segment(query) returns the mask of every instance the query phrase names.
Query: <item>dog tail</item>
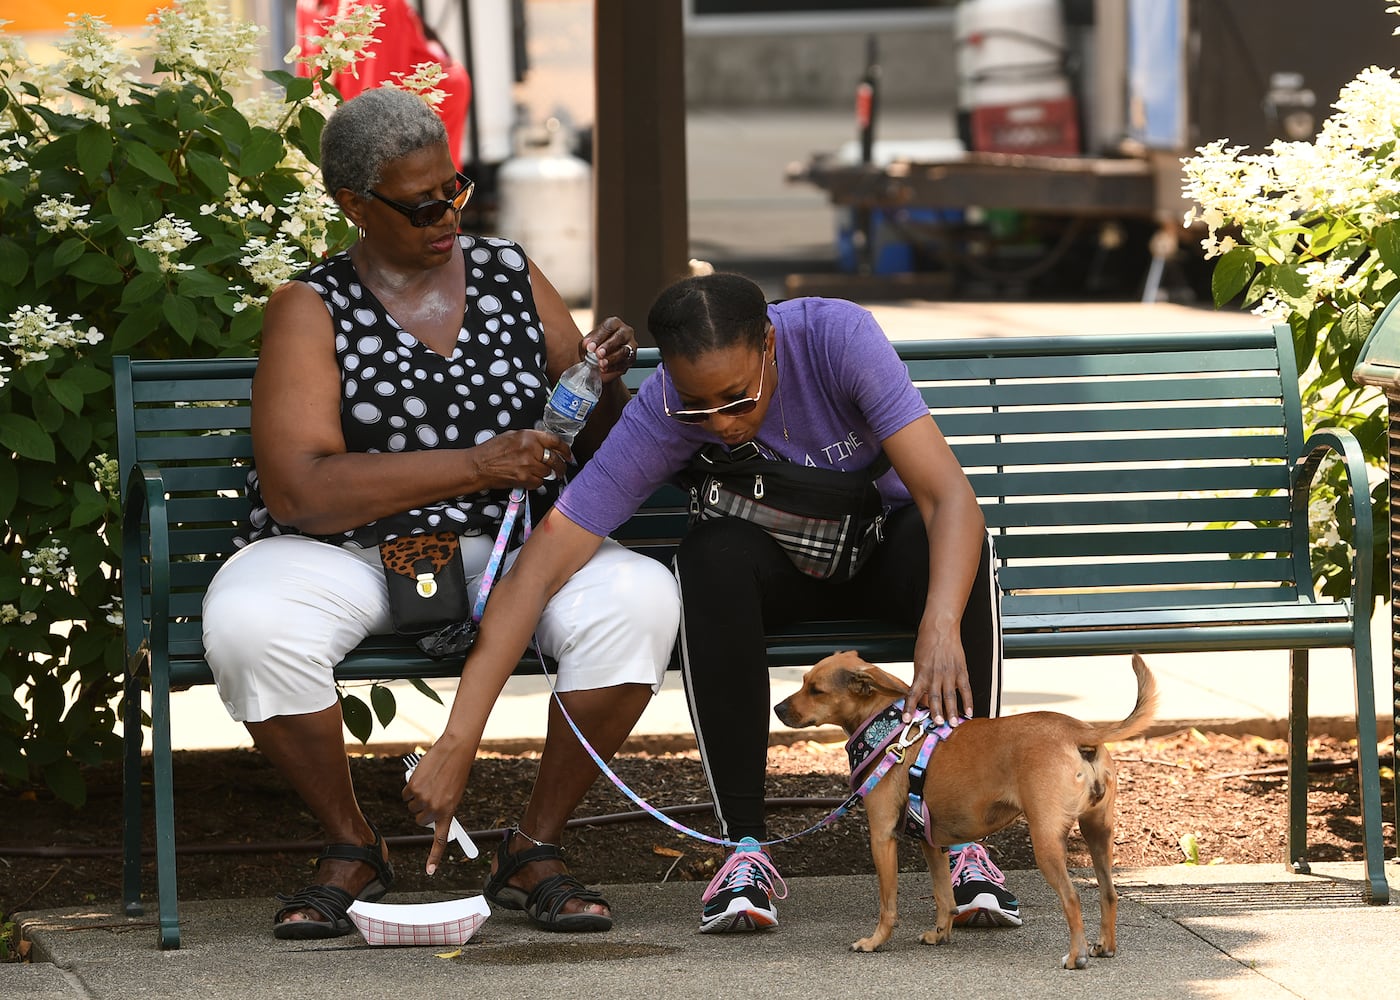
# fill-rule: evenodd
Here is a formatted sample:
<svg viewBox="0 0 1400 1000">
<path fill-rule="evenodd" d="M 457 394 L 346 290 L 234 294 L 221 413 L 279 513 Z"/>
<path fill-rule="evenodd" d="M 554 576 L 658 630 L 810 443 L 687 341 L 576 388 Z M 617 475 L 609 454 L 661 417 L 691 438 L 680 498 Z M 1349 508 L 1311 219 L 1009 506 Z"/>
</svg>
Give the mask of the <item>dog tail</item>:
<svg viewBox="0 0 1400 1000">
<path fill-rule="evenodd" d="M 1135 653 L 1132 658 L 1132 666 L 1137 678 L 1137 699 L 1131 714 L 1120 722 L 1098 727 L 1098 737 L 1101 742 L 1120 741 L 1138 735 L 1148 727 L 1155 717 L 1158 698 L 1158 692 L 1154 676 L 1141 657 Z"/>
</svg>

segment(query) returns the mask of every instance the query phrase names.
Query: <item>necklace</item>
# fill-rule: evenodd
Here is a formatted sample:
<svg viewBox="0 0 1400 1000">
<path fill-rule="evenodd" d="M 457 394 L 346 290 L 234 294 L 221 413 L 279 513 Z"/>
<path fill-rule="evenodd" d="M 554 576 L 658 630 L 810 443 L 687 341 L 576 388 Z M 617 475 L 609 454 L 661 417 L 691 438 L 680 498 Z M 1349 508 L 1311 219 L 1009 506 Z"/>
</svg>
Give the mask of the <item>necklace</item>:
<svg viewBox="0 0 1400 1000">
<path fill-rule="evenodd" d="M 783 435 L 785 442 L 790 440 L 788 429 L 786 423 L 785 412 L 781 392 L 781 377 L 779 376 L 777 382 L 775 393 L 780 409 L 780 416 L 782 423 Z M 778 373 L 777 358 L 775 345 L 774 359 L 773 363 L 775 370 L 775 377 Z"/>
</svg>

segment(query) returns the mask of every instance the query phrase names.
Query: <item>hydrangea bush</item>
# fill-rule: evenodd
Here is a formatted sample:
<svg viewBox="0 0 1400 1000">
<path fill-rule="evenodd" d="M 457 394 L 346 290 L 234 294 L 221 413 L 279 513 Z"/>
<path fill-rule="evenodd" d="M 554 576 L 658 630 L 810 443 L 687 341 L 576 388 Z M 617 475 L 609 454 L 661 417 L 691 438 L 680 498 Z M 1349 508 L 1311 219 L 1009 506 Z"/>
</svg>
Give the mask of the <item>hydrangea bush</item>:
<svg viewBox="0 0 1400 1000">
<path fill-rule="evenodd" d="M 366 6 L 324 26 L 331 41 L 307 65 L 308 75 L 255 71 L 262 28 L 230 19 L 209 0 L 187 0 L 152 17 L 144 39 L 135 50 L 96 16 L 74 16 L 52 65 L 31 62 L 21 39 L 0 27 L 0 545 L 0 773 L 14 781 L 42 778 L 57 795 L 76 803 L 84 796 L 80 765 L 119 755 L 113 700 L 125 670 L 117 569 L 120 548 L 111 371 L 114 353 L 146 357 L 254 355 L 263 305 L 270 291 L 305 266 L 348 243 L 350 231 L 314 175 L 321 127 L 339 97 L 326 80 L 364 55 L 380 9 Z"/>
<path fill-rule="evenodd" d="M 1198 205 L 1186 216 L 1187 227 L 1199 220 L 1208 232 L 1202 243 L 1207 258 L 1217 258 L 1212 278 L 1214 300 L 1221 306 L 1243 294 L 1244 305 L 1262 316 L 1290 323 L 1302 377 L 1301 390 L 1306 427 L 1342 426 L 1354 431 L 1372 466 L 1371 494 L 1376 539 L 1389 538 L 1386 476 L 1387 406 L 1380 391 L 1355 384 L 1352 373 L 1361 347 L 1381 309 L 1400 292 L 1400 81 L 1395 71 L 1370 66 L 1343 88 L 1330 116 L 1312 142 L 1273 141 L 1262 153 L 1249 153 L 1225 140 L 1210 142 L 1184 161 L 1184 193 Z M 1347 597 L 1350 577 L 1348 546 L 1335 527 L 1351 523 L 1338 467 L 1329 467 L 1316 497 L 1313 522 L 1327 525 L 1314 548 L 1314 571 L 1322 591 L 1333 597 Z M 1389 589 L 1388 546 L 1379 544 L 1373 574 L 1375 597 L 1385 596 Z"/>
</svg>

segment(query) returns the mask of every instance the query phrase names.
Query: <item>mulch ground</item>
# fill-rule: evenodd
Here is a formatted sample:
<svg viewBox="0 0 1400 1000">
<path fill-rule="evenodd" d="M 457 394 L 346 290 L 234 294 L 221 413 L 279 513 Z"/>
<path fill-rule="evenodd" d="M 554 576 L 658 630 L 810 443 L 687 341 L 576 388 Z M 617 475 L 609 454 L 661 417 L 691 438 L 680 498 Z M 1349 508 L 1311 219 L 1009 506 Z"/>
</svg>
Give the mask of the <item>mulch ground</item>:
<svg viewBox="0 0 1400 1000">
<path fill-rule="evenodd" d="M 1120 866 L 1169 866 L 1185 861 L 1183 843 L 1195 843 L 1200 863 L 1283 863 L 1286 837 L 1285 742 L 1189 731 L 1114 744 L 1120 778 L 1115 859 Z M 270 897 L 303 885 L 320 845 L 317 825 L 263 758 L 251 751 L 188 751 L 175 754 L 179 894 L 185 899 Z M 89 771 L 87 805 L 75 811 L 41 790 L 0 787 L 5 819 L 0 832 L 0 914 L 120 899 L 120 773 L 114 764 Z M 596 819 L 570 831 L 566 845 L 574 870 L 590 884 L 709 880 L 723 856 L 720 851 L 634 812 L 635 808 L 607 780 L 597 782 L 576 815 Z M 397 757 L 353 756 L 352 771 L 365 811 L 391 839 L 401 889 L 467 892 L 481 888 L 494 842 L 483 836 L 481 859 L 455 861 L 430 882 L 420 871 L 427 847 L 401 803 L 402 767 Z M 1361 860 L 1359 798 L 1353 765 L 1355 746 L 1324 736 L 1310 743 L 1309 841 L 1312 861 Z M 489 831 L 510 825 L 524 808 L 535 775 L 536 755 L 487 753 L 476 763 L 461 818 L 469 830 Z M 846 759 L 841 744 L 800 742 L 770 750 L 768 795 L 775 799 L 836 799 L 846 795 Z M 774 852 L 785 877 L 872 872 L 864 818 L 858 812 Z M 697 755 L 693 752 L 623 754 L 615 769 L 633 789 L 657 807 L 705 804 L 710 800 Z M 1026 828 L 1020 821 L 987 841 L 993 857 L 1006 871 L 1035 867 Z M 830 812 L 831 804 L 773 808 L 769 834 L 782 837 L 803 830 Z M 1388 754 L 1382 792 L 1388 854 L 1393 855 L 1396 841 Z M 680 822 L 714 834 L 713 813 L 704 805 L 678 817 Z M 1075 832 L 1070 841 L 1072 866 L 1088 867 L 1087 853 Z M 922 859 L 912 844 L 900 852 L 904 870 L 920 870 Z M 153 866 L 147 861 L 146 898 L 154 894 Z"/>
</svg>

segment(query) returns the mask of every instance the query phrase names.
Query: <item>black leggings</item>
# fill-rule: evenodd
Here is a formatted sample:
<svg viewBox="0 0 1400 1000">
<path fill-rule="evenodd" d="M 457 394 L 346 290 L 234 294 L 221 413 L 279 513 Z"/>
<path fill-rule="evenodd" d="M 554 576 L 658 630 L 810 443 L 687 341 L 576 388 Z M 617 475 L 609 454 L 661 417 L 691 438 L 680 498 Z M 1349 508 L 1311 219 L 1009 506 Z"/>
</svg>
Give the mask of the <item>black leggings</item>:
<svg viewBox="0 0 1400 1000">
<path fill-rule="evenodd" d="M 855 578 L 844 583 L 819 582 L 796 569 L 778 544 L 759 527 L 735 517 L 697 523 L 686 535 L 675 557 L 683 604 L 681 655 L 683 675 L 702 760 L 724 837 L 766 839 L 764 792 L 771 702 L 764 630 L 809 620 L 868 617 L 916 628 L 923 614 L 929 573 L 927 536 L 917 507 L 910 505 L 895 512 L 887 523 L 884 541 Z M 962 618 L 962 639 L 977 716 L 999 715 L 1001 680 L 1001 639 L 998 604 L 989 540 L 984 546 L 980 568 Z"/>
</svg>

